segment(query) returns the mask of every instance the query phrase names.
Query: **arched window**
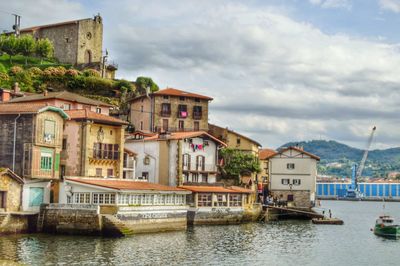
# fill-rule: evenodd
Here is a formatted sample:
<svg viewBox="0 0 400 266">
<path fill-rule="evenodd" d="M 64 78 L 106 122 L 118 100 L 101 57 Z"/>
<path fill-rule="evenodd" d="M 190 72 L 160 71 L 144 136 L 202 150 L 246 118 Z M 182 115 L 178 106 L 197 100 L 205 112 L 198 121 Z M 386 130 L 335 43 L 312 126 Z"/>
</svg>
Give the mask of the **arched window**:
<svg viewBox="0 0 400 266">
<path fill-rule="evenodd" d="M 92 54 L 90 50 L 86 50 L 84 56 L 84 61 L 87 65 L 88 64 L 92 63 Z"/>
</svg>

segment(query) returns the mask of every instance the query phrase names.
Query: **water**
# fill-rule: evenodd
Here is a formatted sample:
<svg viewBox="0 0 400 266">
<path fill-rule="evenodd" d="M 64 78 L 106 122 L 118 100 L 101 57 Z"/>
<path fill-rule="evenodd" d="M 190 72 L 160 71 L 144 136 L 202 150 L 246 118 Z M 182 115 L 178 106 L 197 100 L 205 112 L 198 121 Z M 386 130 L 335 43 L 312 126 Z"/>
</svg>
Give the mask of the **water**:
<svg viewBox="0 0 400 266">
<path fill-rule="evenodd" d="M 372 202 L 323 201 L 321 206 L 332 210 L 334 216 L 342 218 L 346 222 L 344 226 L 330 225 L 314 225 L 307 221 L 282 221 L 265 224 L 258 223 L 232 226 L 208 226 L 196 227 L 184 232 L 175 232 L 155 234 L 137 235 L 132 237 L 116 239 L 109 238 L 41 235 L 5 236 L 0 237 L 0 265 L 2 259 L 15 261 L 30 265 L 165 265 L 325 265 L 400 265 L 400 241 L 386 239 L 375 236 L 370 230 L 373 226 L 378 215 L 382 213 L 382 203 Z M 394 216 L 400 221 L 400 203 L 386 203 L 386 212 Z"/>
</svg>

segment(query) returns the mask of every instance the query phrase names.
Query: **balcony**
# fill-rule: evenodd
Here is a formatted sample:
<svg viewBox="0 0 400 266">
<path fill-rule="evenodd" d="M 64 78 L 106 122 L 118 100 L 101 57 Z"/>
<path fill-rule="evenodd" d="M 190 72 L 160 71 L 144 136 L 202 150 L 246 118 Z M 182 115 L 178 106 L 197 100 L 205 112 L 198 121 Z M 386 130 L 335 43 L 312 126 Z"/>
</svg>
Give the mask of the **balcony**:
<svg viewBox="0 0 400 266">
<path fill-rule="evenodd" d="M 155 130 L 155 132 L 159 132 L 157 133 L 164 132 L 185 132 L 202 131 L 206 131 L 207 133 L 208 129 L 206 128 L 200 128 L 198 129 L 186 127 L 182 129 L 183 128 L 175 127 L 168 127 L 167 129 L 163 129 L 163 127 L 157 127 L 156 125 Z"/>
<path fill-rule="evenodd" d="M 88 155 L 89 153 L 89 158 L 93 159 L 102 160 L 119 160 L 120 156 L 120 152 L 118 151 L 107 149 L 87 149 Z"/>
<path fill-rule="evenodd" d="M 183 171 L 194 172 L 202 172 L 206 173 L 210 172 L 214 173 L 218 172 L 218 166 L 214 164 L 211 164 L 197 165 L 194 163 L 191 164 L 187 164 L 182 166 Z"/>
<path fill-rule="evenodd" d="M 163 117 L 170 117 L 171 115 L 171 110 L 163 110 L 161 111 L 160 112 L 160 116 Z"/>
<path fill-rule="evenodd" d="M 194 110 L 193 115 L 193 119 L 199 120 L 202 119 L 202 112 L 195 112 Z"/>
<path fill-rule="evenodd" d="M 178 118 L 183 118 L 183 119 L 188 117 L 188 112 L 186 111 L 178 111 Z"/>
</svg>

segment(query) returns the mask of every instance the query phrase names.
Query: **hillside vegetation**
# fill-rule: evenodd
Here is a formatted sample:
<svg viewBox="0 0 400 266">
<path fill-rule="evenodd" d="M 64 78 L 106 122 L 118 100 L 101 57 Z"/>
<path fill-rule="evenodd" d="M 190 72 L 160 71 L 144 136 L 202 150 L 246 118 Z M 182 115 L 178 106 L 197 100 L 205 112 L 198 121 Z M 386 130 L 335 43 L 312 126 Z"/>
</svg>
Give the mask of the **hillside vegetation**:
<svg viewBox="0 0 400 266">
<path fill-rule="evenodd" d="M 291 142 L 281 146 L 285 147 L 298 145 L 303 146 L 304 150 L 312 153 L 320 157 L 321 159 L 319 166 L 319 174 L 323 174 L 341 176 L 351 176 L 351 166 L 355 163 L 360 163 L 364 152 L 363 150 L 355 148 L 349 146 L 335 141 L 317 140 L 311 140 L 313 141 Z M 368 158 L 366 163 L 366 167 L 363 173 L 363 176 L 386 177 L 388 172 L 395 171 L 400 171 L 400 148 L 389 148 L 391 149 L 377 150 L 373 150 L 369 152 Z"/>
</svg>

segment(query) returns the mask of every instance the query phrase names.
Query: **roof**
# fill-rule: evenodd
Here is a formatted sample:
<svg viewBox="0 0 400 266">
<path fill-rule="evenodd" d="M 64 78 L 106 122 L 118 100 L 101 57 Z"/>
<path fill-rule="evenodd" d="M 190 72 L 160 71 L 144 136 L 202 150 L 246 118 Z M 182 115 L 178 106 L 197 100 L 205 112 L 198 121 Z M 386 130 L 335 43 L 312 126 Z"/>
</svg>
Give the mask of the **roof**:
<svg viewBox="0 0 400 266">
<path fill-rule="evenodd" d="M 197 98 L 205 100 L 214 100 L 211 97 L 198 94 L 184 91 L 172 88 L 165 88 L 167 89 L 160 90 L 156 92 L 150 94 L 150 95 L 163 96 L 163 95 L 168 96 L 186 97 L 193 98 Z M 134 98 L 133 100 L 138 99 L 144 97 L 146 97 L 146 95 L 141 95 L 139 96 Z"/>
<path fill-rule="evenodd" d="M 24 184 L 25 183 L 23 179 L 16 174 L 14 172 L 7 168 L 1 168 L 0 166 L 0 176 L 7 174 L 9 176 L 19 183 L 22 184 Z"/>
<path fill-rule="evenodd" d="M 317 156 L 311 153 L 304 151 L 304 150 L 294 146 L 289 147 L 285 148 L 284 148 L 274 154 L 273 154 L 266 158 L 270 158 L 273 157 L 278 154 L 281 154 L 289 150 L 294 150 L 299 152 L 303 154 L 305 154 L 318 161 L 320 160 L 320 157 Z"/>
<path fill-rule="evenodd" d="M 20 29 L 20 32 L 26 32 L 39 30 L 44 28 L 48 28 L 62 26 L 72 24 L 76 24 L 80 21 L 90 19 L 92 18 L 88 18 L 86 19 L 74 20 L 57 23 L 49 24 L 46 25 L 34 26 L 26 28 Z"/>
<path fill-rule="evenodd" d="M 276 151 L 272 149 L 267 149 L 267 148 L 265 149 L 260 149 L 259 152 L 259 158 L 260 160 L 264 160 L 269 158 L 274 155 L 278 153 Z"/>
<path fill-rule="evenodd" d="M 251 142 L 255 143 L 258 147 L 259 147 L 263 146 L 258 142 L 246 136 L 234 131 L 230 129 L 221 127 L 217 125 L 211 124 L 209 122 L 209 126 L 213 127 L 217 127 L 221 129 L 226 130 L 231 133 L 239 136 L 250 141 Z M 210 130 L 211 132 L 211 129 Z"/>
<path fill-rule="evenodd" d="M 233 187 L 227 188 L 219 186 L 179 186 L 179 188 L 185 189 L 193 192 L 200 193 L 247 193 L 249 194 L 254 192 L 251 190 L 239 187 Z"/>
<path fill-rule="evenodd" d="M 224 146 L 228 146 L 225 143 L 211 135 L 204 131 L 195 131 L 191 132 L 174 132 L 166 134 L 164 139 L 160 133 L 150 137 L 144 138 L 145 141 L 156 140 L 177 140 L 181 139 L 192 138 L 202 136 L 204 135 L 210 138 L 216 142 Z"/>
<path fill-rule="evenodd" d="M 28 102 L 41 101 L 49 99 L 58 99 L 81 103 L 91 105 L 99 106 L 112 107 L 113 105 L 105 103 L 101 101 L 96 100 L 85 97 L 78 94 L 73 93 L 66 91 L 62 91 L 58 92 L 48 92 L 45 96 L 43 93 L 39 94 L 36 94 L 28 96 L 20 97 L 12 99 L 9 101 L 10 103 L 23 102 Z"/>
<path fill-rule="evenodd" d="M 35 114 L 47 111 L 51 111 L 58 112 L 64 119 L 68 119 L 69 117 L 67 113 L 63 110 L 62 109 L 57 107 L 51 106 L 45 103 L 10 103 L 10 101 L 5 103 L 0 103 L 0 115 L 3 114 Z"/>
<path fill-rule="evenodd" d="M 130 155 L 137 156 L 138 154 L 129 149 L 128 149 L 124 147 L 124 152 L 129 154 Z"/>
<path fill-rule="evenodd" d="M 101 114 L 85 109 L 81 109 L 77 110 L 72 110 L 64 111 L 70 116 L 71 120 L 82 120 L 80 119 L 88 120 L 92 120 L 100 123 L 113 124 L 122 125 L 126 125 L 129 123 L 127 122 L 107 115 Z"/>
<path fill-rule="evenodd" d="M 185 192 L 185 189 L 175 187 L 162 185 L 153 183 L 145 182 L 140 182 L 124 179 L 114 179 L 84 178 L 80 178 L 66 177 L 65 180 L 70 182 L 74 182 L 87 185 L 95 186 L 112 189 L 123 191 L 141 190 L 144 191 L 160 191 L 181 192 Z"/>
</svg>

